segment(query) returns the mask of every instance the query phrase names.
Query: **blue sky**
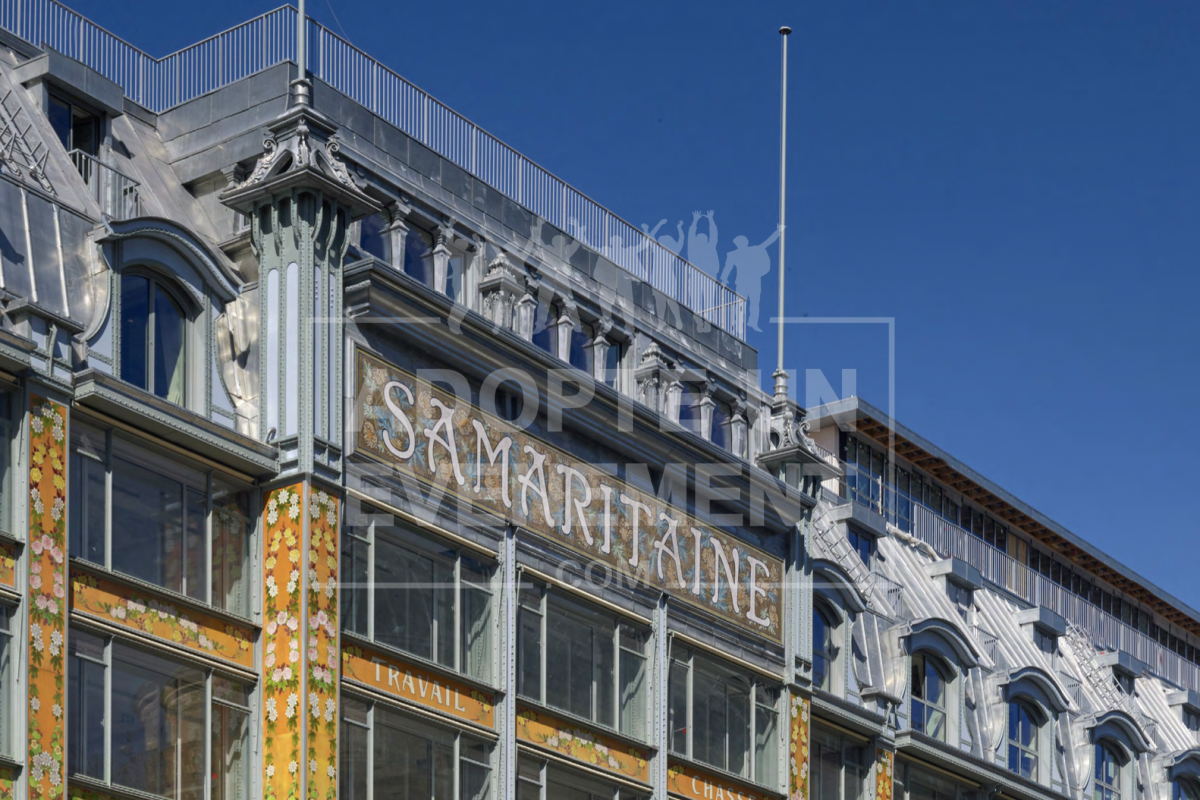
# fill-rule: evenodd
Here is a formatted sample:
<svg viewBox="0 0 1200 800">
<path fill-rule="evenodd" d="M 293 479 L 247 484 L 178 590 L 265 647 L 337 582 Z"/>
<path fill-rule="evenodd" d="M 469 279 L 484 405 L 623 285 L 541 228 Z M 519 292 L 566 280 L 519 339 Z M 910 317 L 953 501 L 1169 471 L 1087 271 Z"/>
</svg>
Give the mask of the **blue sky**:
<svg viewBox="0 0 1200 800">
<path fill-rule="evenodd" d="M 857 0 L 796 4 L 526 2 L 517 7 L 472 0 L 439 5 L 311 0 L 309 13 L 435 96 L 634 223 L 689 220 L 693 209 L 715 209 L 724 251 L 737 233 L 757 244 L 774 229 L 777 217 L 779 24 L 791 25 L 787 314 L 817 317 L 895 317 L 895 413 L 902 422 L 1195 607 L 1200 607 L 1194 557 L 1197 525 L 1186 501 L 1200 481 L 1196 426 L 1186 421 L 1200 385 L 1196 375 L 1200 162 L 1195 143 L 1200 125 L 1200 3 L 1055 3 L 990 0 L 903 3 Z M 69 5 L 159 56 L 274 7 L 268 3 L 209 0 L 203 3 L 75 0 Z M 857 393 L 881 408 L 887 404 L 887 338 L 884 326 L 842 324 L 789 327 L 786 348 L 789 368 L 821 370 L 837 382 L 843 368 L 857 369 Z M 752 336 L 766 373 L 775 363 L 774 333 Z"/>
</svg>

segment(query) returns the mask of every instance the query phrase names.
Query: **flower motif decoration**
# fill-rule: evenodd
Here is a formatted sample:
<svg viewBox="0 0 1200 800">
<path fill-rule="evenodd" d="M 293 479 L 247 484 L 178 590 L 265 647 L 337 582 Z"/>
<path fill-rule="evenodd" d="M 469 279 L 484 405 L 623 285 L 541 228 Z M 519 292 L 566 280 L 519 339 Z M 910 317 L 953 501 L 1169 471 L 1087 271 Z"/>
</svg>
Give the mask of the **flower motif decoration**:
<svg viewBox="0 0 1200 800">
<path fill-rule="evenodd" d="M 789 767 L 789 800 L 807 800 L 809 793 L 809 700 L 797 694 L 791 694 L 789 704 L 790 716 Z"/>
<path fill-rule="evenodd" d="M 589 765 L 610 771 L 623 774 L 642 781 L 649 780 L 647 754 L 636 748 L 622 746 L 582 729 L 570 727 L 549 716 L 527 709 L 521 709 L 517 717 L 517 738 L 541 745 Z"/>
<path fill-rule="evenodd" d="M 65 525 L 66 477 L 65 465 L 66 409 L 42 398 L 31 397 L 29 456 L 29 540 L 30 559 L 29 582 L 28 753 L 29 798 L 62 798 L 64 791 L 64 769 L 65 727 L 63 716 L 66 661 L 64 649 L 66 598 L 66 534 Z"/>
</svg>

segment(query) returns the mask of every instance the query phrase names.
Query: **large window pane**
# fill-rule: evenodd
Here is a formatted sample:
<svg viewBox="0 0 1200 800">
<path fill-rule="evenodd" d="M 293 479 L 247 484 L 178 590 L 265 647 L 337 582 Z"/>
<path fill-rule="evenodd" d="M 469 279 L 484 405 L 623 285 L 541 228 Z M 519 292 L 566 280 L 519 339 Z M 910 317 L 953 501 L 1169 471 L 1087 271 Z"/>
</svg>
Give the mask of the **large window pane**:
<svg viewBox="0 0 1200 800">
<path fill-rule="evenodd" d="M 168 798 L 202 797 L 204 777 L 205 680 L 199 670 L 174 663 L 115 643 L 113 647 L 112 680 L 112 746 L 110 754 L 113 783 Z"/>
<path fill-rule="evenodd" d="M 154 294 L 155 303 L 154 312 L 154 394 L 176 404 L 184 404 L 185 376 L 185 318 L 181 306 L 160 287 L 156 286 Z"/>
<path fill-rule="evenodd" d="M 184 488 L 178 480 L 120 457 L 113 458 L 113 518 L 122 521 L 112 529 L 112 567 L 116 570 L 177 592 L 183 592 L 184 554 L 183 542 L 184 514 L 183 504 Z"/>
<path fill-rule="evenodd" d="M 145 277 L 137 275 L 126 275 L 121 280 L 121 379 L 144 389 L 148 389 L 149 367 L 147 359 L 149 343 L 150 281 Z"/>
<path fill-rule="evenodd" d="M 369 731 L 368 724 L 368 710 L 366 704 L 352 698 L 344 697 L 342 701 L 342 719 L 339 736 L 339 800 L 367 800 Z"/>
<path fill-rule="evenodd" d="M 245 616 L 249 616 L 249 577 L 246 571 L 249 553 L 250 521 L 249 495 L 217 484 L 214 493 L 212 516 L 212 550 L 213 554 L 212 575 L 212 604 L 227 611 Z"/>
<path fill-rule="evenodd" d="M 368 622 L 369 564 L 369 543 L 358 536 L 358 529 L 349 529 L 342 538 L 341 567 L 341 629 L 364 636 L 369 634 Z"/>
<path fill-rule="evenodd" d="M 220 678 L 214 678 L 212 690 L 214 701 L 211 711 L 211 745 L 212 779 L 211 800 L 249 800 L 250 770 L 254 760 L 250 748 L 250 733 L 249 690 L 245 687 Z"/>
<path fill-rule="evenodd" d="M 70 659 L 68 679 L 68 772 L 104 779 L 105 744 L 104 695 L 104 641 L 81 631 L 72 631 L 70 638 Z"/>
</svg>

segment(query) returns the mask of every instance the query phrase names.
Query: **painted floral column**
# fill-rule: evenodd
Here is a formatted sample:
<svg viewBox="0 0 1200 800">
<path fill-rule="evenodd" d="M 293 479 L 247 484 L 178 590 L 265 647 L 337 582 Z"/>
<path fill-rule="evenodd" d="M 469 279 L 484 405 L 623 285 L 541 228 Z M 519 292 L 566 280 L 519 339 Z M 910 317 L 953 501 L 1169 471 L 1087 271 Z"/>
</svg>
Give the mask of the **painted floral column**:
<svg viewBox="0 0 1200 800">
<path fill-rule="evenodd" d="M 338 722 L 337 693 L 339 663 L 337 584 L 338 552 L 338 501 L 322 490 L 310 490 L 309 502 L 310 518 L 307 625 L 308 635 L 308 755 L 309 778 L 307 795 L 310 800 L 335 800 L 337 796 L 336 766 L 338 749 L 337 742 Z"/>
<path fill-rule="evenodd" d="M 64 407 L 40 397 L 31 396 L 29 471 L 29 600 L 28 659 L 28 789 L 30 798 L 60 798 L 64 794 L 66 737 L 64 716 L 66 672 L 65 644 L 66 626 L 66 448 L 67 411 Z"/>
<path fill-rule="evenodd" d="M 264 510 L 264 704 L 263 708 L 264 760 L 263 796 L 268 800 L 333 800 L 336 796 L 338 642 L 336 594 L 337 546 L 337 501 L 326 493 L 299 484 L 270 491 Z"/>
<path fill-rule="evenodd" d="M 788 796 L 789 800 L 809 800 L 809 774 L 810 704 L 808 699 L 793 692 L 790 696 L 789 704 L 790 712 L 789 759 L 789 781 Z"/>
<path fill-rule="evenodd" d="M 893 752 L 879 748 L 877 752 L 876 777 L 876 800 L 892 800 L 894 780 L 893 778 L 894 756 Z"/>
</svg>

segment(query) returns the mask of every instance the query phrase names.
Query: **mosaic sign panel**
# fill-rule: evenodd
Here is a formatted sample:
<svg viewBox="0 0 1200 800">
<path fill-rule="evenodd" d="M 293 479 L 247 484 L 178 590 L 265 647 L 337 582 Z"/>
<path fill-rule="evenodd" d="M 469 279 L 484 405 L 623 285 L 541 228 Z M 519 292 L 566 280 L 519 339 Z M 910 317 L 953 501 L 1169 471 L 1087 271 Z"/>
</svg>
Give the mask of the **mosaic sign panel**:
<svg viewBox="0 0 1200 800">
<path fill-rule="evenodd" d="M 613 773 L 645 783 L 649 782 L 649 770 L 646 752 L 559 720 L 544 712 L 523 708 L 518 708 L 516 735 L 518 739 L 543 747 L 596 768 Z"/>
<path fill-rule="evenodd" d="M 658 499 L 552 447 L 500 419 L 462 402 L 456 406 L 454 397 L 412 375 L 360 350 L 356 358 L 356 452 L 431 482 L 518 525 L 565 544 L 593 564 L 600 564 L 637 582 L 669 592 L 671 596 L 774 641 L 781 641 L 781 561 L 724 533 L 712 529 Z"/>
<path fill-rule="evenodd" d="M 72 575 L 72 610 L 106 621 L 206 655 L 222 659 L 247 669 L 254 669 L 254 651 L 251 631 L 225 623 L 210 615 L 180 610 L 172 604 L 127 588 L 114 582 L 87 574 Z"/>
<path fill-rule="evenodd" d="M 667 789 L 671 795 L 692 800 L 764 800 L 777 797 L 777 795 L 735 784 L 728 780 L 698 769 L 690 765 L 671 761 L 668 765 Z"/>
<path fill-rule="evenodd" d="M 417 666 L 355 646 L 346 646 L 342 652 L 344 679 L 430 710 L 489 728 L 494 726 L 494 696 L 453 680 L 438 676 Z"/>
<path fill-rule="evenodd" d="M 66 445 L 67 411 L 62 405 L 31 395 L 28 486 L 29 496 L 29 534 L 28 723 L 28 785 L 30 798 L 61 798 L 65 788 L 65 718 L 66 647 L 65 633 L 67 561 L 66 522 Z"/>
<path fill-rule="evenodd" d="M 877 752 L 876 777 L 876 800 L 892 800 L 894 788 L 893 770 L 894 766 L 894 753 L 878 747 Z"/>
</svg>

